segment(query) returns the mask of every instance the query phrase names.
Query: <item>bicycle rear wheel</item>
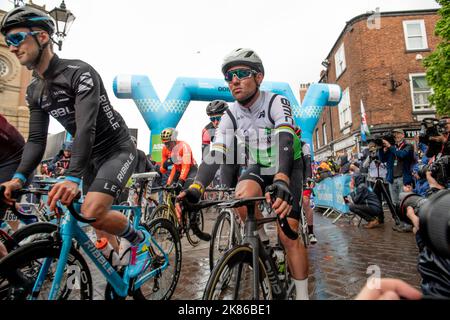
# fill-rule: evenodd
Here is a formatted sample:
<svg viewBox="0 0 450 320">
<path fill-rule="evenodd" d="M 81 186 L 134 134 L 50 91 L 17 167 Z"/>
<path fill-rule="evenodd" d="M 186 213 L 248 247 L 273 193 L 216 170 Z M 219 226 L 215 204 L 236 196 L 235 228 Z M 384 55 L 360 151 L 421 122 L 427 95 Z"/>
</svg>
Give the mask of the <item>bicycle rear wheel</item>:
<svg viewBox="0 0 450 320">
<path fill-rule="evenodd" d="M 228 210 L 222 210 L 214 225 L 213 230 L 211 237 L 209 252 L 209 258 L 210 270 L 213 270 L 214 266 L 217 262 L 224 254 L 227 251 L 237 244 L 238 240 L 236 233 L 240 231 L 234 229 L 235 233 L 230 239 L 231 225 L 231 216 L 232 212 Z"/>
<path fill-rule="evenodd" d="M 133 293 L 133 297 L 138 300 L 166 300 L 170 299 L 176 287 L 180 275 L 182 258 L 181 247 L 181 243 L 177 232 L 171 222 L 166 219 L 159 218 L 151 221 L 148 225 L 144 225 L 156 242 L 168 256 L 168 267 L 159 273 L 154 277 L 145 282 L 142 286 Z M 152 242 L 152 246 L 149 250 L 153 253 L 153 260 L 148 271 L 154 270 L 161 267 L 166 261 L 161 251 Z"/>
<path fill-rule="evenodd" d="M 214 268 L 207 283 L 203 297 L 204 300 L 251 300 L 253 296 L 252 286 L 253 282 L 253 272 L 252 249 L 246 245 L 239 245 L 226 252 L 224 256 L 220 259 Z M 258 283 L 259 287 L 259 300 L 272 300 L 272 291 L 269 279 L 263 263 L 259 258 L 259 279 Z"/>
<path fill-rule="evenodd" d="M 61 245 L 51 240 L 40 240 L 20 247 L 0 261 L 0 283 L 1 288 L 0 293 L 0 299 L 6 299 L 10 284 L 17 280 L 12 275 L 12 270 L 18 270 L 22 275 L 26 277 L 26 283 L 23 283 L 25 292 L 21 298 L 26 298 L 30 295 L 35 281 L 38 275 L 42 265 L 46 259 L 51 259 L 51 263 L 50 267 L 39 292 L 35 293 L 33 299 L 46 300 L 48 297 L 61 250 Z M 93 298 L 92 291 L 92 280 L 90 272 L 85 260 L 78 251 L 72 248 L 69 254 L 64 276 L 61 282 L 60 290 L 57 295 L 57 300 L 90 300 Z"/>
</svg>

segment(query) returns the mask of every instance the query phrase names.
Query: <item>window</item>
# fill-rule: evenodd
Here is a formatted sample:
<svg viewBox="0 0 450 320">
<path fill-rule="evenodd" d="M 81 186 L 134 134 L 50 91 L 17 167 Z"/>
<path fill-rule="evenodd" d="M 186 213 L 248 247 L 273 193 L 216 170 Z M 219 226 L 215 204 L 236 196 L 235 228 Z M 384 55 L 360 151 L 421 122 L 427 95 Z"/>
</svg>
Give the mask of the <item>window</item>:
<svg viewBox="0 0 450 320">
<path fill-rule="evenodd" d="M 336 78 L 337 78 L 345 71 L 346 67 L 345 52 L 344 48 L 344 44 L 342 44 L 336 53 L 334 57 L 335 61 L 336 74 Z"/>
<path fill-rule="evenodd" d="M 349 92 L 349 88 L 346 88 L 343 93 L 341 101 L 338 106 L 339 117 L 340 129 L 342 129 L 352 124 L 352 120 L 350 101 Z"/>
<path fill-rule="evenodd" d="M 320 147 L 320 143 L 319 130 L 320 129 L 316 128 L 315 133 L 316 141 L 317 149 L 321 148 Z"/>
<path fill-rule="evenodd" d="M 322 126 L 323 143 L 325 145 L 327 145 L 328 144 L 327 139 L 326 124 L 327 123 L 323 123 Z"/>
<path fill-rule="evenodd" d="M 424 20 L 411 20 L 407 21 L 403 21 L 403 25 L 406 45 L 406 50 L 419 50 L 428 49 L 427 39 L 426 34 Z"/>
<path fill-rule="evenodd" d="M 431 106 L 428 100 L 429 95 L 433 92 L 426 80 L 425 74 L 410 74 L 410 83 L 411 87 L 412 99 L 413 111 L 418 111 L 435 110 L 435 108 Z"/>
</svg>

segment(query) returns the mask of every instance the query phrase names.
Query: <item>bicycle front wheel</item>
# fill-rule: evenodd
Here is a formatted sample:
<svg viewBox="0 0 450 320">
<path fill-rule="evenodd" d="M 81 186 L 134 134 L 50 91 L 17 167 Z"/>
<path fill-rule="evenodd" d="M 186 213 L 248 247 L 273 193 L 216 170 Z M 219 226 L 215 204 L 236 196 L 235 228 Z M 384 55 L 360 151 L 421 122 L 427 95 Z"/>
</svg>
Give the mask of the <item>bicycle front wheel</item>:
<svg viewBox="0 0 450 320">
<path fill-rule="evenodd" d="M 50 266 L 39 291 L 33 294 L 33 299 L 46 300 L 50 291 L 59 258 L 61 245 L 51 240 L 40 240 L 20 247 L 0 261 L 0 279 L 3 279 L 1 299 L 7 299 L 7 291 L 11 284 L 22 286 L 23 293 L 19 299 L 25 299 L 30 295 L 35 281 L 44 262 L 50 260 Z M 93 298 L 92 291 L 92 278 L 88 267 L 82 255 L 76 250 L 72 248 L 69 254 L 63 277 L 60 285 L 60 289 L 57 295 L 57 300 L 90 300 Z M 23 276 L 20 283 L 17 283 L 17 271 Z"/>
<path fill-rule="evenodd" d="M 225 252 L 232 248 L 238 242 L 236 232 L 240 232 L 235 229 L 232 237 L 230 237 L 231 229 L 231 216 L 233 212 L 226 210 L 222 210 L 214 225 L 213 231 L 211 237 L 209 252 L 209 256 L 210 270 L 212 271 L 215 265 L 219 259 L 223 256 Z"/>
<path fill-rule="evenodd" d="M 190 221 L 188 221 L 188 225 L 186 235 L 186 237 L 191 246 L 195 247 L 199 245 L 200 241 L 200 240 L 197 235 L 194 234 L 193 230 L 189 227 Z M 199 230 L 202 231 L 204 230 L 204 220 L 203 211 L 201 210 L 195 213 L 195 222 L 198 226 Z"/>
<path fill-rule="evenodd" d="M 173 224 L 177 229 L 178 224 L 177 217 L 176 219 L 176 214 L 171 210 L 167 204 L 162 204 L 158 206 L 153 210 L 153 211 L 150 218 L 150 221 L 155 219 L 162 218 L 166 219 L 173 223 Z"/>
<path fill-rule="evenodd" d="M 239 245 L 228 251 L 218 262 L 214 268 L 207 283 L 203 298 L 205 300 L 249 300 L 253 299 L 253 272 L 252 249 L 246 245 Z M 259 258 L 259 280 L 258 278 L 259 293 L 258 300 L 272 300 L 272 291 L 269 279 L 263 263 Z"/>
<path fill-rule="evenodd" d="M 148 225 L 144 225 L 163 252 L 157 247 L 152 241 L 152 247 L 149 249 L 152 254 L 152 260 L 148 272 L 162 268 L 167 261 L 168 267 L 158 273 L 152 278 L 145 282 L 139 289 L 134 292 L 133 297 L 137 300 L 166 300 L 170 299 L 176 287 L 180 275 L 182 258 L 181 249 L 181 243 L 177 232 L 171 222 L 166 219 L 159 218 L 151 221 Z M 168 257 L 168 261 L 164 256 L 163 251 Z"/>
</svg>

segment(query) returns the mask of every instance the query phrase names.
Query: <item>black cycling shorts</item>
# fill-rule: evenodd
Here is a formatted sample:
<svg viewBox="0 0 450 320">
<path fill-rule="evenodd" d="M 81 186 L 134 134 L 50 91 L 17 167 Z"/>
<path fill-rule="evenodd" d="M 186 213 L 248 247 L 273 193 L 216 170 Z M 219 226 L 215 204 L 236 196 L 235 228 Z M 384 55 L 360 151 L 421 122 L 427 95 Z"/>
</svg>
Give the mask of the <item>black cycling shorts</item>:
<svg viewBox="0 0 450 320">
<path fill-rule="evenodd" d="M 303 160 L 299 159 L 294 161 L 293 167 L 291 172 L 289 188 L 293 197 L 293 206 L 291 211 L 288 216 L 289 217 L 298 220 L 300 219 L 300 205 L 303 183 L 303 166 L 302 161 Z M 242 175 L 239 180 L 239 182 L 245 180 L 253 180 L 259 184 L 263 193 L 265 192 L 265 188 L 273 183 L 274 174 L 263 174 L 265 173 L 260 171 L 263 169 L 268 169 L 256 164 L 251 164 L 247 169 Z"/>
<path fill-rule="evenodd" d="M 122 190 L 126 185 L 129 179 L 133 173 L 138 162 L 137 157 L 137 152 L 136 147 L 131 139 L 119 145 L 118 148 L 100 157 L 93 158 L 90 163 L 89 167 L 83 177 L 83 191 L 85 194 L 89 192 L 101 192 L 112 196 L 115 198 L 119 196 Z"/>
</svg>

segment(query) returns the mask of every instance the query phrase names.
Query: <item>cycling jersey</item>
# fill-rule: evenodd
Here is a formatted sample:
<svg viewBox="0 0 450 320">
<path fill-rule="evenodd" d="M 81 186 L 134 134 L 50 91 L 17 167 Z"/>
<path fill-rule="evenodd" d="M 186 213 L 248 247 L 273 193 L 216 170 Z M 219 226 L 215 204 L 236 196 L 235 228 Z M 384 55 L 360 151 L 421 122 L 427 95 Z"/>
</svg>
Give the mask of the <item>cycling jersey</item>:
<svg viewBox="0 0 450 320">
<path fill-rule="evenodd" d="M 16 172 L 26 178 L 36 168 L 44 153 L 46 144 L 49 121 L 49 115 L 53 116 L 74 138 L 71 160 L 66 175 L 72 177 L 77 181 L 82 177 L 91 158 L 103 158 L 105 154 L 114 154 L 120 144 L 125 144 L 130 138 L 127 126 L 121 116 L 111 106 L 105 89 L 101 79 L 97 72 L 88 64 L 82 61 L 61 59 L 55 54 L 51 60 L 47 69 L 41 79 L 35 72 L 30 84 L 27 89 L 26 99 L 30 110 L 30 132 L 28 141 L 25 146 L 21 163 Z M 135 151 L 128 153 L 135 156 Z"/>
<path fill-rule="evenodd" d="M 237 101 L 229 108 L 222 118 L 216 133 L 215 141 L 211 149 L 224 153 L 228 152 L 233 143 L 234 136 L 236 136 L 239 142 L 246 145 L 249 150 L 252 162 L 267 167 L 277 166 L 278 146 L 274 138 L 276 133 L 281 132 L 290 132 L 294 136 L 293 151 L 294 160 L 301 158 L 301 149 L 300 142 L 293 129 L 295 126 L 289 101 L 283 96 L 268 92 L 261 91 L 259 97 L 250 108 L 242 106 Z M 280 157 L 279 161 L 283 161 L 283 157 Z"/>
<path fill-rule="evenodd" d="M 167 172 L 167 169 L 165 169 L 163 164 L 170 158 L 173 162 L 173 166 L 169 177 L 167 183 L 169 185 L 173 182 L 176 172 L 180 172 L 179 179 L 186 181 L 192 166 L 197 166 L 194 157 L 193 159 L 193 154 L 189 145 L 182 141 L 177 141 L 175 145 L 171 151 L 165 146 L 163 147 L 162 154 L 162 159 L 160 171 L 163 174 Z"/>
</svg>

